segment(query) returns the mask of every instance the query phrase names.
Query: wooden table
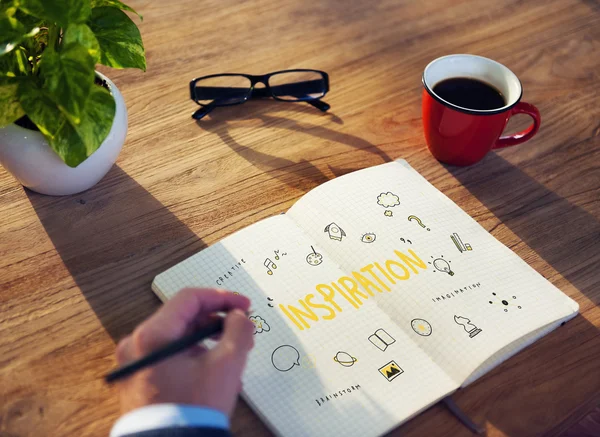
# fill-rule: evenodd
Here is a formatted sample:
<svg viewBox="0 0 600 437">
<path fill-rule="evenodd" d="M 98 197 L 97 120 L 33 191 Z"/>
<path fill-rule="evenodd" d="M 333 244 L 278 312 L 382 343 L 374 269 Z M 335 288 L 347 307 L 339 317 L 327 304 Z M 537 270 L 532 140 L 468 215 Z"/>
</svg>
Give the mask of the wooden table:
<svg viewBox="0 0 600 437">
<path fill-rule="evenodd" d="M 598 0 L 466 1 L 392 1 L 178 0 L 169 1 L 132 0 L 130 4 L 145 16 L 141 27 L 148 58 L 148 72 L 104 70 L 122 91 L 129 109 L 129 135 L 116 165 L 96 187 L 79 195 L 54 199 L 25 190 L 7 173 L 0 169 L 0 436 L 103 436 L 119 414 L 116 392 L 102 383 L 101 376 L 112 367 L 115 343 L 160 306 L 149 285 L 156 274 L 242 227 L 288 209 L 304 192 L 336 176 L 402 157 L 495 236 L 579 304 L 582 314 L 455 396 L 457 403 L 492 435 L 583 435 L 586 425 L 592 435 L 599 435 L 600 395 L 600 161 L 600 4 Z M 539 135 L 526 145 L 493 153 L 471 169 L 440 165 L 425 148 L 420 118 L 421 72 L 429 61 L 446 53 L 476 53 L 503 62 L 522 79 L 525 100 L 539 106 L 543 120 Z M 198 125 L 190 116 L 196 105 L 187 96 L 191 77 L 221 72 L 263 73 L 293 67 L 323 68 L 331 76 L 330 113 L 323 114 L 308 105 L 261 101 L 216 111 Z M 407 436 L 470 435 L 443 407 L 434 407 L 391 434 Z M 267 435 L 266 428 L 244 403 L 240 403 L 233 419 L 233 430 L 240 436 Z M 513 130 L 529 121 L 522 118 L 508 126 Z"/>
</svg>

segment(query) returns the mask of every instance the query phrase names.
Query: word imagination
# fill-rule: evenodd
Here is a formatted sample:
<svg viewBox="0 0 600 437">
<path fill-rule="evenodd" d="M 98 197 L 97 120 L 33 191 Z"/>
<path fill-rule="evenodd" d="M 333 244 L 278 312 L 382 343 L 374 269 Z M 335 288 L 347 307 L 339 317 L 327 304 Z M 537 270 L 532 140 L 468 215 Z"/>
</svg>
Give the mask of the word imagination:
<svg viewBox="0 0 600 437">
<path fill-rule="evenodd" d="M 413 250 L 409 249 L 408 255 L 395 249 L 395 259 L 389 259 L 382 263 L 376 262 L 368 264 L 357 271 L 352 271 L 351 275 L 343 276 L 328 284 L 319 284 L 315 286 L 316 293 L 309 293 L 303 298 L 298 300 L 298 306 L 279 304 L 279 308 L 294 324 L 299 330 L 310 329 L 310 322 L 317 322 L 321 320 L 333 320 L 344 308 L 351 306 L 355 309 L 359 309 L 368 298 L 376 293 L 391 292 L 390 285 L 394 285 L 399 281 L 407 281 L 411 276 L 411 272 L 418 275 L 419 269 L 427 270 L 427 265 L 416 254 Z"/>
</svg>

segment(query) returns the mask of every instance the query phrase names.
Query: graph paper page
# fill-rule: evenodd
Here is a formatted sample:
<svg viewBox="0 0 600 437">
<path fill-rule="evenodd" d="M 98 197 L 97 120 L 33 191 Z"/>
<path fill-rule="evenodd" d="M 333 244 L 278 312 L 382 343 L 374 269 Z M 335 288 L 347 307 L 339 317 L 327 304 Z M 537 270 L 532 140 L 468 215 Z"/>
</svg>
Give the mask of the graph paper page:
<svg viewBox="0 0 600 437">
<path fill-rule="evenodd" d="M 579 307 L 495 238 L 402 160 L 362 170 L 340 177 L 320 186 L 303 196 L 287 213 L 316 243 L 335 258 L 347 278 L 340 286 L 353 287 L 352 279 L 360 290 L 370 289 L 374 296 L 358 297 L 365 301 L 373 301 L 414 341 L 460 385 L 472 375 L 481 376 L 482 363 L 486 371 L 523 347 L 523 338 L 527 336 L 527 343 L 533 342 L 530 333 L 537 332 L 543 336 L 548 330 L 543 328 L 574 316 Z"/>
<path fill-rule="evenodd" d="M 371 300 L 359 305 L 355 301 L 338 296 L 336 306 L 325 301 L 316 287 L 333 283 L 345 275 L 324 247 L 311 240 L 286 216 L 275 216 L 238 232 L 157 276 L 153 284 L 154 291 L 164 300 L 171 298 L 182 288 L 191 286 L 227 288 L 248 296 L 252 301 L 255 345 L 250 354 L 243 381 L 243 396 L 277 434 L 288 436 L 326 435 L 355 436 L 377 436 L 383 434 L 455 390 L 458 386 L 429 356 Z"/>
</svg>

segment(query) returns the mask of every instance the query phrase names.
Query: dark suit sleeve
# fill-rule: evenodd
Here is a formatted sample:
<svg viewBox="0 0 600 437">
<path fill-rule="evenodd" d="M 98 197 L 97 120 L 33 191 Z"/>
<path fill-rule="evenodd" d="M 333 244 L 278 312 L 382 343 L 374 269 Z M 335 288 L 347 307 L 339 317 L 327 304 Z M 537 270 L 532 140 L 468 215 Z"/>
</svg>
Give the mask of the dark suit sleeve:
<svg viewBox="0 0 600 437">
<path fill-rule="evenodd" d="M 124 435 L 123 437 L 232 437 L 228 430 L 217 428 L 195 427 L 171 427 L 169 428 L 164 428 L 145 431 L 142 432 Z"/>
</svg>

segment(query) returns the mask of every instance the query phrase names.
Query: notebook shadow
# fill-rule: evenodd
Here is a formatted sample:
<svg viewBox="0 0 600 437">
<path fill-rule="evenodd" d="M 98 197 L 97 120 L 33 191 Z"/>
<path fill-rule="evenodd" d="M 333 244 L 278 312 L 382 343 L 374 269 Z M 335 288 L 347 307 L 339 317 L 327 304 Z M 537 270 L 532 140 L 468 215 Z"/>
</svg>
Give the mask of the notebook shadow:
<svg viewBox="0 0 600 437">
<path fill-rule="evenodd" d="M 176 263 L 204 248 L 205 243 L 154 197 L 118 166 L 114 166 L 105 178 L 93 188 L 76 195 L 61 197 L 49 197 L 25 190 L 34 209 L 58 253 L 90 307 L 115 343 L 159 307 L 160 301 L 151 290 L 150 285 L 155 276 Z"/>
<path fill-rule="evenodd" d="M 446 166 L 447 170 L 468 190 L 480 201 L 508 228 L 584 295 L 597 306 L 600 302 L 600 278 L 595 267 L 600 261 L 600 252 L 596 249 L 600 236 L 600 222 L 595 216 L 549 189 L 498 155 L 491 152 L 480 164 L 467 168 Z M 578 193 L 592 193 L 599 188 L 592 186 L 593 181 L 588 179 L 590 187 L 582 179 L 578 186 Z"/>
<path fill-rule="evenodd" d="M 310 106 L 302 104 L 292 104 L 270 100 L 253 100 L 241 105 L 215 109 L 207 118 L 197 121 L 198 126 L 219 136 L 221 140 L 235 152 L 262 171 L 267 174 L 278 179 L 292 188 L 306 191 L 329 180 L 328 176 L 312 163 L 309 156 L 296 161 L 271 155 L 242 144 L 234 138 L 232 131 L 251 122 L 252 128 L 269 128 L 283 133 L 287 131 L 298 132 L 311 136 L 343 144 L 351 148 L 364 150 L 377 156 L 381 162 L 389 162 L 393 159 L 376 146 L 359 137 L 341 132 L 326 126 L 322 126 L 298 121 L 285 116 L 285 114 L 294 113 L 310 114 L 315 117 L 327 118 L 332 124 L 343 125 L 343 120 L 332 113 L 320 113 Z M 349 169 L 328 166 L 335 177 L 359 169 L 355 168 Z M 259 125 L 255 125 L 258 119 Z"/>
</svg>

